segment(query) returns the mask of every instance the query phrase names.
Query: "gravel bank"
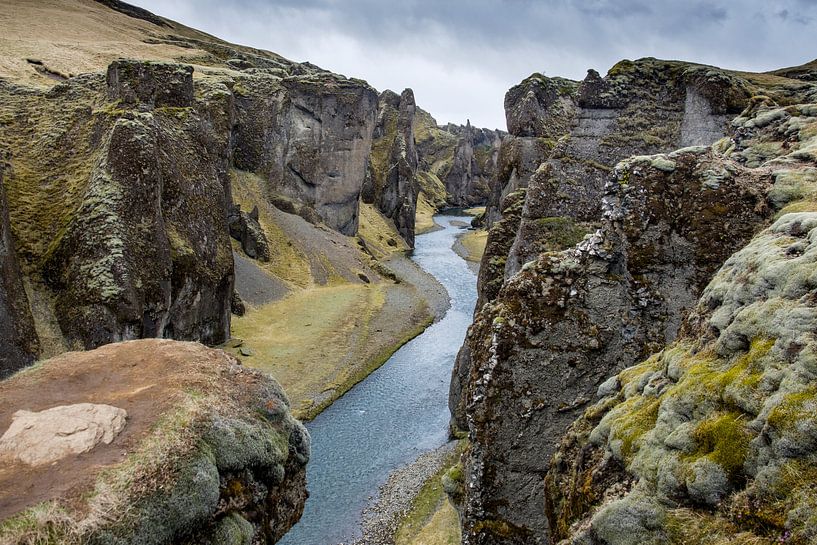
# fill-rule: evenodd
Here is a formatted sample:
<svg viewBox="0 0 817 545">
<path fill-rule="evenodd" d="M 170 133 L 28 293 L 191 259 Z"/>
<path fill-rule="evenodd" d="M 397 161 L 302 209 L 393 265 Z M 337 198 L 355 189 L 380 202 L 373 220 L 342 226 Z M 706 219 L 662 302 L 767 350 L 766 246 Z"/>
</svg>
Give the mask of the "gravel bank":
<svg viewBox="0 0 817 545">
<path fill-rule="evenodd" d="M 352 545 L 393 545 L 395 533 L 401 520 L 410 508 L 414 499 L 419 493 L 425 482 L 441 469 L 446 459 L 456 447 L 457 441 L 452 441 L 435 450 L 422 455 L 415 461 L 394 471 L 389 477 L 385 484 L 380 487 L 378 495 L 364 511 L 362 523 L 363 538 L 357 541 Z"/>
</svg>

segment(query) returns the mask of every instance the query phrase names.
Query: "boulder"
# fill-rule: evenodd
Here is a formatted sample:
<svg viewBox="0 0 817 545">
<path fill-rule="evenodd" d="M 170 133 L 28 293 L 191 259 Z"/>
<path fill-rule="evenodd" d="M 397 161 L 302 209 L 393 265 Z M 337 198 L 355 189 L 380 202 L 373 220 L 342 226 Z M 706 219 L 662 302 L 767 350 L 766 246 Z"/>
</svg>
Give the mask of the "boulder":
<svg viewBox="0 0 817 545">
<path fill-rule="evenodd" d="M 76 455 L 88 452 L 101 443 L 110 444 L 126 425 L 127 412 L 122 409 L 108 405 L 87 403 L 64 405 L 37 412 L 22 410 L 13 413 L 11 426 L 0 438 L 0 455 L 34 466 L 50 464 L 68 456 Z"/>
</svg>

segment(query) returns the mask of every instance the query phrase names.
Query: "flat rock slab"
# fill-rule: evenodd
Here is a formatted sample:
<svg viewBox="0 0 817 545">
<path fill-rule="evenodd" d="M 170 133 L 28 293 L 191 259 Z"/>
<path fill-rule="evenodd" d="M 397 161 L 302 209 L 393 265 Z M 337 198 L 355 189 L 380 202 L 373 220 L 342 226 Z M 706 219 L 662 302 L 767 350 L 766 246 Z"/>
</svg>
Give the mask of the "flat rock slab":
<svg viewBox="0 0 817 545">
<path fill-rule="evenodd" d="M 126 425 L 127 412 L 120 408 L 103 404 L 79 403 L 70 405 L 62 405 L 38 412 L 20 410 L 14 413 L 11 425 L 0 439 L 0 456 L 18 460 L 31 466 L 47 465 L 67 457 L 88 452 L 101 443 L 110 444 Z"/>
</svg>

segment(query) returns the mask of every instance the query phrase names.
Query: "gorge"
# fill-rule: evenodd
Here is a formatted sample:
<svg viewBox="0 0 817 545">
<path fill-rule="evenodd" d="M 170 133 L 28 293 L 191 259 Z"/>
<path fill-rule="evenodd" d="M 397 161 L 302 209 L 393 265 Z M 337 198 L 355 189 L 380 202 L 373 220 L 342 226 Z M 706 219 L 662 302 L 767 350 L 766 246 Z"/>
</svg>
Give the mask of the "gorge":
<svg viewBox="0 0 817 545">
<path fill-rule="evenodd" d="M 617 62 L 604 76 L 592 68 L 582 81 L 534 73 L 506 91 L 504 130 L 437 122 L 411 88 L 379 91 L 363 80 L 226 41 L 118 0 L 13 0 L 0 6 L 0 382 L 0 544 L 359 544 L 468 545 L 807 544 L 817 542 L 815 237 L 817 222 L 817 61 L 765 73 L 648 57 Z"/>
</svg>

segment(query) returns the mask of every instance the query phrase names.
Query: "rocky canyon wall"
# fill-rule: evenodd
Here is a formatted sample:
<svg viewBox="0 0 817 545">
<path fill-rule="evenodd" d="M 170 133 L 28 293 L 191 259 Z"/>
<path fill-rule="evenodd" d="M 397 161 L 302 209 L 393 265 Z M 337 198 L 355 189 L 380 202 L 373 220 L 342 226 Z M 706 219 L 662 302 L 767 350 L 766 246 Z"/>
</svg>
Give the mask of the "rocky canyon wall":
<svg viewBox="0 0 817 545">
<path fill-rule="evenodd" d="M 4 104 L 3 140 L 10 152 L 4 183 L 8 196 L 8 212 L 23 271 L 50 304 L 66 347 L 92 348 L 109 342 L 144 337 L 165 337 L 217 344 L 229 337 L 230 301 L 233 291 L 233 262 L 227 219 L 231 209 L 230 168 L 249 169 L 264 177 L 269 198 L 294 200 L 312 219 L 348 235 L 357 230 L 358 202 L 369 153 L 376 106 L 376 94 L 367 84 L 301 65 L 263 70 L 250 67 L 234 72 L 211 71 L 196 79 L 190 65 L 123 60 L 111 64 L 106 75 L 91 74 L 75 77 L 44 91 L 4 81 L 0 86 Z"/>
<path fill-rule="evenodd" d="M 509 169 L 501 169 L 493 189 L 502 185 L 480 277 L 480 299 L 476 315 L 454 369 L 451 400 L 453 425 L 468 430 L 471 446 L 465 457 L 465 495 L 461 509 L 465 543 L 549 543 L 551 522 L 545 515 L 545 478 L 551 458 L 568 426 L 588 407 L 600 384 L 618 370 L 642 360 L 676 339 L 686 314 L 718 268 L 772 218 L 767 195 L 774 182 L 770 172 L 741 157 L 724 157 L 721 150 L 691 144 L 710 144 L 732 130 L 727 120 L 751 103 L 750 96 L 762 93 L 757 81 L 709 67 L 646 59 L 617 64 L 604 79 L 591 71 L 581 84 L 535 76 L 510 91 L 506 102 L 510 133 L 499 156 L 517 158 Z M 778 91 L 778 100 L 797 101 L 808 95 L 807 86 Z"/>
</svg>

